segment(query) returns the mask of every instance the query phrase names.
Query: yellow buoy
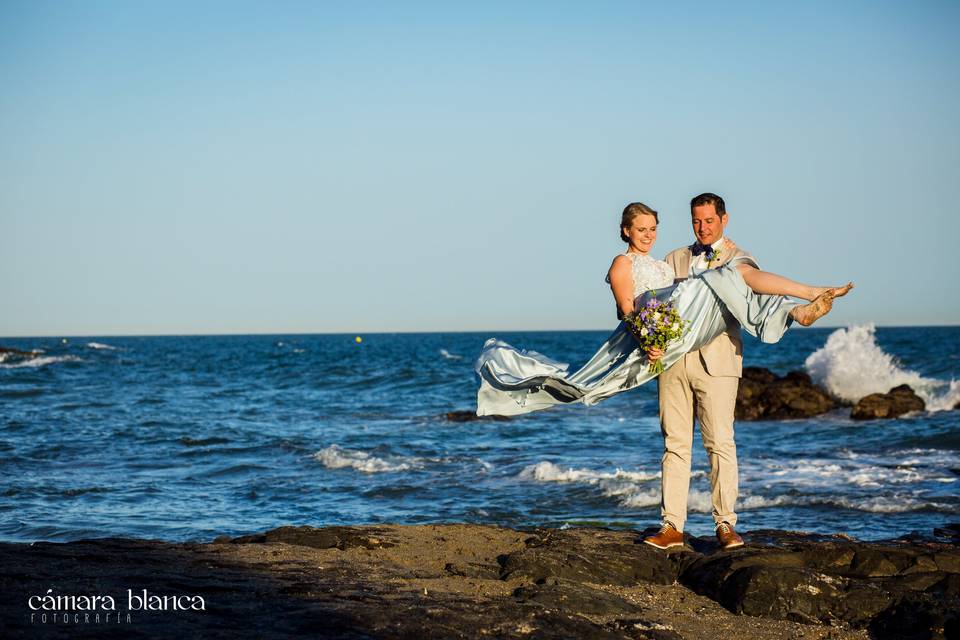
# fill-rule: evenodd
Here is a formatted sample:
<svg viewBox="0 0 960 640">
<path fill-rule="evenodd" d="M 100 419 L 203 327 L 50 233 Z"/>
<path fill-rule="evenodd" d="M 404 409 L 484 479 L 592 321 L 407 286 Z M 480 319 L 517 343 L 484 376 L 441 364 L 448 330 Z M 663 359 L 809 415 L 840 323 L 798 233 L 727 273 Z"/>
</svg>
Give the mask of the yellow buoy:
<svg viewBox="0 0 960 640">
<path fill-rule="evenodd" d="M 356 336 L 355 338 L 355 342 L 357 343 L 361 343 L 362 342 L 362 338 L 360 336 Z"/>
</svg>

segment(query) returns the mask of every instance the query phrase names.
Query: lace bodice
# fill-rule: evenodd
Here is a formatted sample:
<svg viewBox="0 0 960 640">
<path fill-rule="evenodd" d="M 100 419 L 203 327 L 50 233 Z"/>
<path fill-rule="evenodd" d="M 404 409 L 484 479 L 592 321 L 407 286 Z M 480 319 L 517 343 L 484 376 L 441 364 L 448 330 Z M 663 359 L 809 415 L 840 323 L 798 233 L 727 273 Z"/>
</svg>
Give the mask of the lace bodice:
<svg viewBox="0 0 960 640">
<path fill-rule="evenodd" d="M 628 252 L 624 253 L 631 261 L 634 286 L 633 295 L 636 297 L 652 289 L 657 289 L 669 286 L 673 284 L 675 277 L 674 269 L 664 261 L 653 258 L 648 255 Z M 609 284 L 609 275 L 605 280 Z"/>
</svg>

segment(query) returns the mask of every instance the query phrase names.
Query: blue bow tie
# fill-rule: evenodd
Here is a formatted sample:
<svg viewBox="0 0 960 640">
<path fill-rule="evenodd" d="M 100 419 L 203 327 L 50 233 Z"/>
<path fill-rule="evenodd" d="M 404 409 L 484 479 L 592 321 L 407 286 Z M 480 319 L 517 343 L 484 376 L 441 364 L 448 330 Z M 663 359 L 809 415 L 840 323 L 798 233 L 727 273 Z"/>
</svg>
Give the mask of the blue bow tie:
<svg viewBox="0 0 960 640">
<path fill-rule="evenodd" d="M 708 258 L 712 256 L 714 252 L 714 248 L 710 245 L 706 245 L 699 243 L 694 243 L 691 247 L 691 251 L 693 256 L 698 256 L 702 254 L 702 253 L 706 253 Z"/>
</svg>

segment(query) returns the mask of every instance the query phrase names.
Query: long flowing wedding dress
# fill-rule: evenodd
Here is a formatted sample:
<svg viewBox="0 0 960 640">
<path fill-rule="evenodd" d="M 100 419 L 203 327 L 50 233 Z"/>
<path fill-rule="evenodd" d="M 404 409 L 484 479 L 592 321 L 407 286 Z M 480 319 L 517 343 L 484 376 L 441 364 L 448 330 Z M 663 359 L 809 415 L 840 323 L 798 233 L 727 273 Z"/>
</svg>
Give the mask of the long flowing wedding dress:
<svg viewBox="0 0 960 640">
<path fill-rule="evenodd" d="M 657 375 L 649 372 L 649 361 L 622 321 L 586 364 L 572 373 L 567 372 L 570 366 L 533 351 L 521 350 L 495 338 L 487 340 L 475 364 L 475 369 L 480 376 L 477 415 L 515 415 L 545 409 L 559 404 L 580 403 L 590 405 L 645 383 Z M 681 318 L 688 322 L 688 329 L 681 339 L 670 344 L 662 360 L 664 369 L 668 368 L 687 352 L 701 348 L 729 328 L 735 331 L 738 325 L 767 344 L 777 342 L 792 323 L 790 311 L 799 304 L 781 296 L 756 294 L 747 286 L 735 265 L 743 262 L 759 268 L 751 256 L 740 254 L 719 268 L 709 270 L 675 284 L 673 269 L 665 262 L 643 254 L 625 253 L 631 259 L 634 284 L 635 308 L 640 308 L 652 297 L 662 300 L 672 300 Z"/>
</svg>

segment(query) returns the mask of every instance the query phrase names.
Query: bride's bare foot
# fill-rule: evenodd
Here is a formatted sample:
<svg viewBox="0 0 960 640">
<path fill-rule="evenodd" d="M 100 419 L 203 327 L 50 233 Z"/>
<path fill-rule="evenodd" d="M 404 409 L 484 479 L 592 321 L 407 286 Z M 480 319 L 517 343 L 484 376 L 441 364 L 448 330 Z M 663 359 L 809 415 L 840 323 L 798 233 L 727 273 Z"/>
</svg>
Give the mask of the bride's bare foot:
<svg viewBox="0 0 960 640">
<path fill-rule="evenodd" d="M 799 306 L 793 309 L 790 314 L 798 323 L 804 326 L 810 326 L 817 320 L 828 313 L 832 308 L 834 298 L 846 295 L 853 287 L 852 282 L 842 287 L 830 288 L 825 290 L 812 301 L 804 305 Z"/>
<path fill-rule="evenodd" d="M 796 307 L 790 312 L 791 317 L 803 326 L 810 326 L 817 320 L 828 313 L 832 307 L 833 297 L 827 292 L 819 296 L 809 303 Z"/>
<path fill-rule="evenodd" d="M 850 282 L 842 287 L 839 287 L 828 289 L 828 292 L 832 293 L 832 298 L 841 297 L 846 295 L 855 285 L 851 282 Z"/>
<path fill-rule="evenodd" d="M 809 295 L 808 300 L 812 301 L 823 294 L 832 293 L 832 297 L 840 297 L 846 295 L 853 286 L 852 282 L 842 287 L 811 287 Z"/>
</svg>

